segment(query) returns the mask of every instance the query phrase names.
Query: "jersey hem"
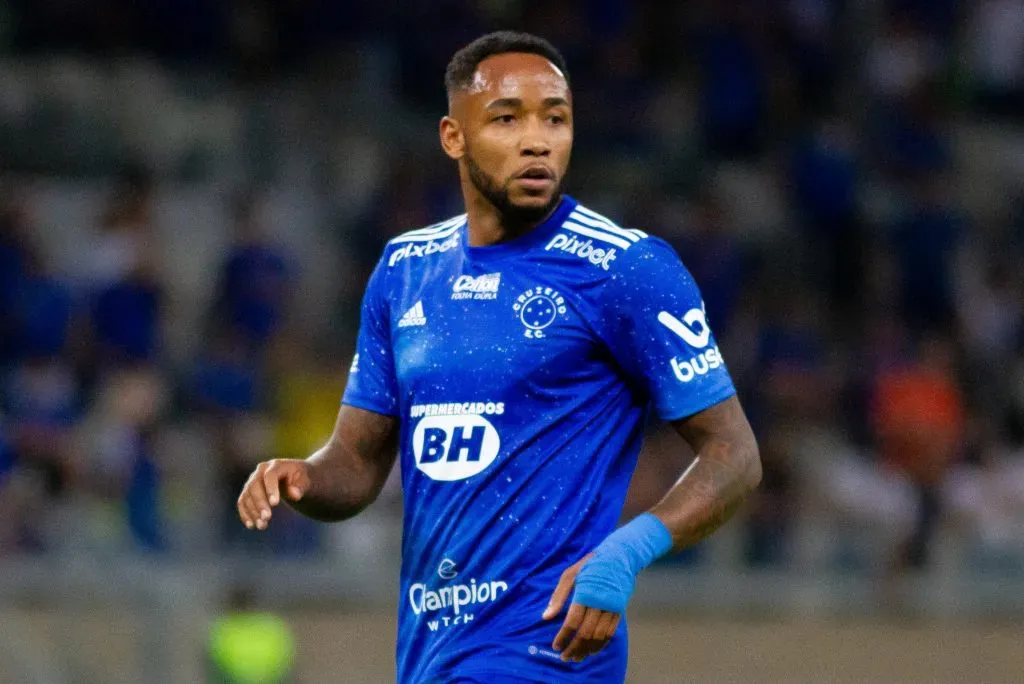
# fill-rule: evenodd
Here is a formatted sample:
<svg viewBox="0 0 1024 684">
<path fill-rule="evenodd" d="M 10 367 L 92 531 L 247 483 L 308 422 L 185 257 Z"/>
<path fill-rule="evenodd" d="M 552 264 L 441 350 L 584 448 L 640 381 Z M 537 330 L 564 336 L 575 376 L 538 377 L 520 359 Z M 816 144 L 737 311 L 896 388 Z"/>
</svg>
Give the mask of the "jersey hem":
<svg viewBox="0 0 1024 684">
<path fill-rule="evenodd" d="M 515 672 L 511 673 L 507 671 L 487 670 L 466 670 L 468 671 L 449 672 L 434 676 L 441 678 L 436 680 L 437 682 L 448 681 L 449 678 L 485 678 L 490 677 L 501 678 L 501 681 L 506 681 L 510 679 L 514 679 L 522 684 L 558 684 L 565 681 L 565 679 L 549 680 L 530 678 L 523 678 Z M 424 680 L 424 684 L 432 684 L 435 680 L 429 678 Z"/>
</svg>

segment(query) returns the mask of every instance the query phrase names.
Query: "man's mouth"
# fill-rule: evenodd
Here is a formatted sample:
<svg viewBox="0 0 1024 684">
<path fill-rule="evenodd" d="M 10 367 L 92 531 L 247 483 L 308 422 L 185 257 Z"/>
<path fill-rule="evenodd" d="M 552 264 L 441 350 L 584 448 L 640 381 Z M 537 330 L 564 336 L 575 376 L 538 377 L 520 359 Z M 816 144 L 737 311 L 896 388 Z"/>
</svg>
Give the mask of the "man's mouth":
<svg viewBox="0 0 1024 684">
<path fill-rule="evenodd" d="M 546 167 L 541 165 L 537 165 L 526 168 L 516 176 L 516 180 L 523 186 L 528 189 L 535 190 L 541 190 L 545 189 L 554 183 L 555 177 L 553 171 Z"/>
</svg>

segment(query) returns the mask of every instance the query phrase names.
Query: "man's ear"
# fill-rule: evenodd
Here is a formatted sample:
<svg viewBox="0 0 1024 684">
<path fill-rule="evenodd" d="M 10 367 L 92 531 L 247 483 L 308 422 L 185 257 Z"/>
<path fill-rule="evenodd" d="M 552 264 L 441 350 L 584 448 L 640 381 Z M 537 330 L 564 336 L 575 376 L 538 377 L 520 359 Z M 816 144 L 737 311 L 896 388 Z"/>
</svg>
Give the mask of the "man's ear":
<svg viewBox="0 0 1024 684">
<path fill-rule="evenodd" d="M 465 148 L 465 139 L 463 130 L 461 124 L 453 117 L 449 115 L 443 117 L 440 122 L 439 130 L 441 146 L 446 154 L 453 160 L 458 160 L 463 157 Z"/>
</svg>

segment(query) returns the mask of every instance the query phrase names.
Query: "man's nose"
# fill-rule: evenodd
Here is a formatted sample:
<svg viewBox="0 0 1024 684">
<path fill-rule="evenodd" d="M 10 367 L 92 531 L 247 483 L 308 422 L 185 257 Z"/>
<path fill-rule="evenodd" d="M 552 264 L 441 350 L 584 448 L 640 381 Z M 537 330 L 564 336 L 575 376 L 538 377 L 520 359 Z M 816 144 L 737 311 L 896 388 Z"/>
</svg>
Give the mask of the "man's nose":
<svg viewBox="0 0 1024 684">
<path fill-rule="evenodd" d="M 538 121 L 534 120 L 525 129 L 520 145 L 521 156 L 530 156 L 545 157 L 549 155 L 551 151 L 551 147 L 544 133 L 543 127 Z"/>
</svg>

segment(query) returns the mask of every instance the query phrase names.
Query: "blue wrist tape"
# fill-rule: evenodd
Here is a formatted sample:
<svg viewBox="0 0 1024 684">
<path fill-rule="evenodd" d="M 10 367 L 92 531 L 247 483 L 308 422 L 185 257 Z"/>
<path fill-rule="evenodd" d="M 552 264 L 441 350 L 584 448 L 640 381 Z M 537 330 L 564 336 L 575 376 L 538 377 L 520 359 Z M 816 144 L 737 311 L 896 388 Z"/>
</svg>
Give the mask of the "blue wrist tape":
<svg viewBox="0 0 1024 684">
<path fill-rule="evenodd" d="M 581 568 L 576 578 L 573 602 L 597 609 L 623 614 L 634 588 L 635 579 L 639 572 L 655 560 L 669 552 L 673 544 L 670 532 L 658 518 L 649 513 L 644 513 L 611 534 L 595 549 L 594 554 Z"/>
</svg>

